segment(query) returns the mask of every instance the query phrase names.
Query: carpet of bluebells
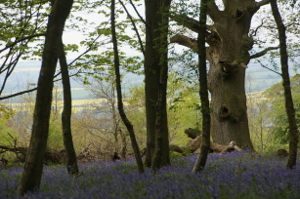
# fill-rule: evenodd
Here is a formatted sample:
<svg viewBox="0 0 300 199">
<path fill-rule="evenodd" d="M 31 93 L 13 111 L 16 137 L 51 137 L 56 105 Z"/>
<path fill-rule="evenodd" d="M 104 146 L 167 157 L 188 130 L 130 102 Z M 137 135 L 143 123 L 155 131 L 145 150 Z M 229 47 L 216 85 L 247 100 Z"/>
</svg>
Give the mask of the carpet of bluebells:
<svg viewBox="0 0 300 199">
<path fill-rule="evenodd" d="M 91 198 L 109 199 L 113 198 L 120 199 L 124 198 L 129 199 L 165 199 L 170 198 L 177 199 L 204 198 L 208 199 L 213 198 L 251 198 L 255 199 L 270 198 L 286 198 L 293 199 L 300 198 L 300 171 L 299 166 L 292 170 L 286 169 L 286 158 L 268 157 L 260 157 L 249 152 L 234 152 L 223 155 L 215 154 L 209 154 L 205 170 L 200 173 L 191 173 L 195 161 L 198 156 L 194 155 L 187 157 L 174 159 L 171 166 L 165 167 L 155 173 L 149 169 L 143 174 L 137 173 L 137 167 L 133 160 L 113 162 L 94 162 L 87 164 L 79 165 L 83 175 L 77 178 L 73 178 L 66 173 L 66 168 L 46 166 L 44 170 L 40 192 L 27 195 L 27 199 L 64 198 L 70 198 L 74 199 Z M 16 190 L 21 176 L 22 168 L 13 168 L 0 171 L 0 199 L 16 198 Z"/>
</svg>

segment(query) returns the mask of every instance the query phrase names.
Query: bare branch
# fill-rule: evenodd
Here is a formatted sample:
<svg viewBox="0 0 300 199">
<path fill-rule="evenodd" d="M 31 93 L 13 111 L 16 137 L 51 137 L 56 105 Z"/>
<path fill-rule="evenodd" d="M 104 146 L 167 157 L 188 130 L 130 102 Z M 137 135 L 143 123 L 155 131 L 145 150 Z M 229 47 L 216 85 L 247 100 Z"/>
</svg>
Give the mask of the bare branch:
<svg viewBox="0 0 300 199">
<path fill-rule="evenodd" d="M 129 0 L 130 2 L 130 3 L 139 17 L 142 22 L 146 25 L 147 25 L 145 20 L 144 20 L 135 6 L 132 1 L 133 0 Z"/>
<path fill-rule="evenodd" d="M 175 21 L 180 25 L 182 25 L 197 33 L 198 33 L 199 27 L 199 21 L 194 19 L 190 18 L 184 14 L 179 14 L 181 15 L 176 15 L 170 16 L 171 19 Z"/>
<path fill-rule="evenodd" d="M 33 91 L 37 90 L 37 87 L 34 88 L 29 90 L 28 90 L 20 92 L 5 96 L 1 97 L 0 96 L 0 100 L 2 100 L 14 97 L 27 93 L 33 92 Z"/>
<path fill-rule="evenodd" d="M 132 17 L 128 11 L 126 7 L 122 1 L 120 0 L 119 1 L 126 12 L 131 21 L 131 22 L 136 33 L 138 38 L 138 40 L 140 44 L 141 49 L 144 56 L 145 56 L 145 52 L 143 44 L 139 33 L 135 23 Z"/>
<path fill-rule="evenodd" d="M 282 76 L 282 74 L 278 72 L 277 71 L 270 68 L 265 65 L 259 60 L 257 58 L 257 60 L 263 68 L 265 68 L 281 76 Z"/>
<path fill-rule="evenodd" d="M 250 34 L 251 36 L 252 37 L 256 36 L 259 29 L 263 27 L 264 27 L 264 19 L 262 19 L 261 22 L 262 23 L 253 30 L 252 29 Z"/>
<path fill-rule="evenodd" d="M 280 47 L 269 47 L 267 48 L 262 51 L 250 56 L 250 59 L 257 58 L 262 56 L 268 53 L 269 51 L 278 49 Z"/>
<path fill-rule="evenodd" d="M 184 35 L 177 35 L 173 36 L 170 40 L 171 43 L 177 43 L 183 46 L 187 47 L 191 49 L 195 52 L 198 53 L 197 40 L 192 38 L 190 38 Z"/>
</svg>

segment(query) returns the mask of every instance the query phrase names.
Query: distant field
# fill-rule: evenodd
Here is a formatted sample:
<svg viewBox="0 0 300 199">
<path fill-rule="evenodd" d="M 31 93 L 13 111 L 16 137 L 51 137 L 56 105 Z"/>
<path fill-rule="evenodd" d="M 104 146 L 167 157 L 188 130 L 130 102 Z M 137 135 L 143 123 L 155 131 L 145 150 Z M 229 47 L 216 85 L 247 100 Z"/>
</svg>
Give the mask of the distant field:
<svg viewBox="0 0 300 199">
<path fill-rule="evenodd" d="M 95 107 L 100 105 L 101 107 L 101 103 L 105 102 L 105 99 L 83 99 L 75 100 L 77 99 L 73 100 L 72 101 L 72 107 L 73 111 L 78 112 L 78 111 L 82 111 L 84 109 L 94 109 Z M 28 108 L 28 104 L 24 103 L 9 103 L 8 106 L 16 111 L 20 111 L 26 109 L 27 106 Z M 58 104 L 59 108 L 62 108 L 63 106 L 63 101 L 59 101 Z"/>
<path fill-rule="evenodd" d="M 92 98 L 92 92 L 83 88 L 75 88 L 77 89 L 72 89 L 72 98 L 75 99 L 85 99 Z"/>
</svg>

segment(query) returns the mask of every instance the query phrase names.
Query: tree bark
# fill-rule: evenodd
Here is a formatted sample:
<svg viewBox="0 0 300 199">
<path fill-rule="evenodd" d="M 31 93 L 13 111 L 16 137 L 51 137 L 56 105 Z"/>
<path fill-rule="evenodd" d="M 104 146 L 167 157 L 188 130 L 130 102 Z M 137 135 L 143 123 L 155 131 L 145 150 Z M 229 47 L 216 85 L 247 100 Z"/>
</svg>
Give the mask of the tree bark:
<svg viewBox="0 0 300 199">
<path fill-rule="evenodd" d="M 132 147 L 134 151 L 136 160 L 137 162 L 139 173 L 143 173 L 144 172 L 144 168 L 143 164 L 139 147 L 135 137 L 133 126 L 127 117 L 124 111 L 122 97 L 121 80 L 119 66 L 119 61 L 118 48 L 116 35 L 115 26 L 115 0 L 112 0 L 111 5 L 111 18 L 112 38 L 114 54 L 114 64 L 116 79 L 116 84 L 118 109 L 120 114 L 120 116 L 128 131 L 131 139 Z"/>
<path fill-rule="evenodd" d="M 18 194 L 23 195 L 29 191 L 34 191 L 39 190 L 42 173 L 44 156 L 47 144 L 49 129 L 49 122 L 51 109 L 53 80 L 57 62 L 60 42 L 65 22 L 70 12 L 74 0 L 60 0 L 53 2 L 52 10 L 49 17 L 46 34 L 45 44 L 43 54 L 43 59 L 39 79 L 35 106 L 31 139 L 20 183 L 18 189 Z"/>
<path fill-rule="evenodd" d="M 61 52 L 60 50 L 59 60 L 61 69 L 63 88 L 64 106 L 62 114 L 62 126 L 63 136 L 64 146 L 66 151 L 67 161 L 67 170 L 69 174 L 76 175 L 79 173 L 77 162 L 76 153 L 74 147 L 72 138 L 71 125 L 72 104 L 71 89 L 69 77 L 68 68 L 67 62 L 63 46 L 63 42 L 61 40 L 60 47 Z"/>
<path fill-rule="evenodd" d="M 240 147 L 253 149 L 252 143 L 250 139 L 247 114 L 245 87 L 245 66 L 249 63 L 250 57 L 247 49 L 252 49 L 252 39 L 247 37 L 249 30 L 252 17 L 256 10 L 254 1 L 246 1 L 241 0 L 237 1 L 227 1 L 224 12 L 222 13 L 209 3 L 208 12 L 209 16 L 214 19 L 215 24 L 211 34 L 208 38 L 209 47 L 208 48 L 207 57 L 210 63 L 210 69 L 208 75 L 208 84 L 211 95 L 212 120 L 211 129 L 213 141 L 219 144 L 225 145 L 234 139 Z"/>
<path fill-rule="evenodd" d="M 159 78 L 157 94 L 158 98 L 155 107 L 156 114 L 155 127 L 155 147 L 152 162 L 152 169 L 158 169 L 163 166 L 170 165 L 169 154 L 169 139 L 167 123 L 168 122 L 164 123 L 165 120 L 167 120 L 166 102 L 167 80 L 168 78 L 168 37 L 167 39 L 168 32 L 169 14 L 169 9 L 171 1 L 169 0 L 160 0 L 159 3 L 159 9 L 158 11 L 161 17 L 159 22 L 157 22 L 160 26 L 158 30 L 160 30 L 161 34 L 155 47 L 159 52 L 159 72 Z"/>
<path fill-rule="evenodd" d="M 278 0 L 271 0 L 271 6 L 273 14 L 274 17 L 278 28 L 280 44 L 280 48 L 281 66 L 283 82 L 285 101 L 285 103 L 286 111 L 289 123 L 289 152 L 287 164 L 287 168 L 292 169 L 293 169 L 296 164 L 297 155 L 298 133 L 298 129 L 295 116 L 295 111 L 292 96 L 290 84 L 290 80 L 288 68 L 288 59 L 286 41 L 286 32 L 285 34 L 286 29 L 282 21 L 281 15 L 280 14 L 278 10 L 277 1 Z"/>
<path fill-rule="evenodd" d="M 145 84 L 146 106 L 147 130 L 147 147 L 145 163 L 147 167 L 151 167 L 154 160 L 158 158 L 154 158 L 154 153 L 159 154 L 161 163 L 159 165 L 166 165 L 170 164 L 169 151 L 169 144 L 167 120 L 166 100 L 167 80 L 167 50 L 168 18 L 169 7 L 171 0 L 145 0 L 146 12 L 146 44 L 144 68 L 145 72 Z M 156 134 L 159 134 L 158 140 L 156 140 Z M 155 151 L 156 146 L 160 147 Z"/>
<path fill-rule="evenodd" d="M 200 148 L 200 152 L 198 156 L 197 160 L 193 168 L 192 172 L 198 172 L 204 169 L 210 148 L 210 113 L 209 100 L 207 82 L 207 77 L 206 58 L 205 35 L 206 35 L 207 5 L 208 0 L 201 0 L 200 13 L 199 27 L 198 36 L 198 67 L 200 75 L 199 76 L 200 95 L 201 105 L 201 110 L 203 119 L 202 122 L 202 136 Z"/>
</svg>

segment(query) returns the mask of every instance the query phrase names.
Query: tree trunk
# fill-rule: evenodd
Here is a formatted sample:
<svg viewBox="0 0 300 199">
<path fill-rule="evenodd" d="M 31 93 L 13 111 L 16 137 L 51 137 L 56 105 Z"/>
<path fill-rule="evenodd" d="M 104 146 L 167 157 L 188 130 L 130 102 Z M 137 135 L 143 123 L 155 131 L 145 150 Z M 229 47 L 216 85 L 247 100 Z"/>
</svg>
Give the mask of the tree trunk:
<svg viewBox="0 0 300 199">
<path fill-rule="evenodd" d="M 64 145 L 66 151 L 67 161 L 67 170 L 69 174 L 76 175 L 79 173 L 78 168 L 76 154 L 73 144 L 71 129 L 71 124 L 72 104 L 71 89 L 69 77 L 68 68 L 67 62 L 63 46 L 63 42 L 61 40 L 60 47 L 61 53 L 59 56 L 59 58 L 61 69 L 63 87 L 63 91 L 64 105 L 62 115 L 62 126 Z"/>
<path fill-rule="evenodd" d="M 269 3 L 269 0 L 263 0 L 259 2 L 252 0 L 237 0 L 233 1 L 223 1 L 225 9 L 220 11 L 215 1 L 209 1 L 207 5 L 207 13 L 215 24 L 207 26 L 206 41 L 208 45 L 206 53 L 206 58 L 210 63 L 210 67 L 208 75 L 208 87 L 211 94 L 211 131 L 214 142 L 224 145 L 233 140 L 239 145 L 245 148 L 253 149 L 252 143 L 250 139 L 247 114 L 245 90 L 245 70 L 251 58 L 256 58 L 265 54 L 269 51 L 277 48 L 268 48 L 261 52 L 250 57 L 248 51 L 253 47 L 253 40 L 248 36 L 251 20 L 253 15 L 260 7 Z M 194 32 L 198 32 L 199 25 L 198 21 L 181 14 L 172 16 L 177 23 L 187 27 Z M 198 53 L 197 40 L 188 37 L 184 35 L 177 35 L 171 38 L 171 42 L 178 43 L 189 48 Z"/>
<path fill-rule="evenodd" d="M 121 118 L 129 133 L 131 139 L 132 147 L 134 151 L 136 160 L 137 162 L 139 173 L 143 173 L 144 172 L 144 168 L 143 164 L 139 147 L 135 137 L 133 126 L 127 117 L 124 111 L 122 97 L 121 80 L 119 66 L 119 59 L 117 41 L 115 27 L 115 0 L 112 0 L 111 5 L 111 18 L 112 38 L 114 54 L 114 64 L 116 79 L 117 100 L 119 113 Z"/>
<path fill-rule="evenodd" d="M 286 29 L 282 21 L 281 15 L 280 14 L 278 10 L 277 1 L 278 0 L 271 0 L 271 6 L 274 17 L 277 24 L 279 34 L 280 46 L 281 67 L 282 73 L 284 91 L 285 101 L 285 105 L 288 119 L 289 123 L 289 130 L 290 136 L 289 134 L 290 139 L 289 144 L 289 153 L 288 157 L 287 166 L 288 168 L 293 169 L 296 164 L 297 154 L 298 134 L 298 130 L 295 115 L 295 111 L 292 96 L 290 84 L 290 80 L 288 68 L 288 59 L 286 41 L 286 35 L 285 31 Z"/>
<path fill-rule="evenodd" d="M 224 145 L 233 140 L 241 147 L 253 149 L 252 143 L 250 139 L 248 124 L 245 89 L 245 72 L 246 66 L 249 62 L 250 58 L 248 51 L 253 45 L 252 39 L 247 36 L 249 31 L 252 16 L 256 11 L 255 2 L 240 0 L 238 1 L 227 1 L 224 12 L 219 11 L 212 4 L 208 4 L 208 13 L 214 21 L 214 26 L 210 29 L 211 33 L 207 38 L 207 42 L 209 46 L 207 50 L 207 58 L 210 63 L 210 69 L 208 75 L 208 84 L 211 95 L 211 105 L 212 111 L 211 116 L 212 120 L 211 127 L 212 137 L 214 142 Z"/>
<path fill-rule="evenodd" d="M 162 72 L 167 70 L 167 44 L 168 22 L 168 15 L 165 14 L 169 12 L 170 0 L 145 0 L 146 12 L 146 46 L 144 70 L 145 70 L 145 84 L 146 106 L 147 130 L 147 147 L 145 163 L 147 167 L 151 167 L 154 157 L 154 153 L 156 145 L 156 133 L 160 134 L 159 142 L 157 139 L 158 148 L 161 144 L 161 152 L 155 151 L 161 153 L 160 156 L 161 165 L 165 165 L 170 164 L 169 155 L 169 144 L 167 120 L 166 100 L 167 78 L 167 72 Z M 159 114 L 155 108 L 159 105 Z M 158 102 L 159 94 L 161 98 L 159 103 Z M 161 76 L 161 72 L 165 73 Z M 161 82 L 162 78 L 165 82 Z M 161 118 L 157 118 L 158 115 Z"/>
<path fill-rule="evenodd" d="M 121 128 L 119 128 L 119 129 L 121 140 L 122 145 L 120 146 L 122 146 L 121 151 L 121 157 L 122 159 L 126 159 L 127 147 L 126 137 Z"/>
<path fill-rule="evenodd" d="M 158 169 L 163 166 L 170 165 L 169 154 L 169 138 L 167 122 L 167 114 L 166 105 L 167 101 L 166 97 L 167 91 L 168 67 L 168 37 L 167 39 L 168 32 L 169 14 L 169 9 L 171 1 L 169 0 L 160 0 L 159 3 L 159 10 L 158 10 L 160 17 L 160 21 L 156 23 L 158 23 L 160 27 L 155 31 L 160 30 L 160 35 L 155 44 L 154 48 L 157 48 L 159 55 L 159 68 L 157 72 L 159 72 L 159 78 L 157 94 L 158 98 L 155 107 L 156 114 L 155 127 L 155 146 L 154 153 L 152 159 L 152 169 Z"/>
<path fill-rule="evenodd" d="M 61 38 L 65 22 L 70 12 L 74 0 L 55 0 L 53 4 L 52 10 L 49 17 L 46 34 L 45 44 L 43 54 L 43 59 L 39 79 L 35 106 L 31 139 L 20 183 L 18 189 L 18 194 L 23 195 L 29 191 L 34 191 L 39 190 L 42 173 L 44 156 L 47 144 L 49 129 L 49 123 L 51 108 L 53 83 L 53 79 L 56 67 Z"/>
<path fill-rule="evenodd" d="M 119 148 L 118 133 L 120 128 L 119 125 L 118 117 L 115 104 L 115 89 L 114 82 L 111 82 L 111 89 L 112 99 L 110 99 L 111 111 L 112 111 L 113 123 L 113 132 L 115 141 L 114 146 L 115 144 L 114 149 L 117 153 L 118 152 L 120 147 Z"/>
<path fill-rule="evenodd" d="M 200 152 L 196 162 L 193 168 L 192 172 L 197 172 L 203 170 L 205 166 L 207 158 L 210 148 L 210 113 L 209 100 L 207 82 L 206 56 L 205 38 L 206 32 L 206 24 L 207 16 L 206 18 L 207 10 L 207 0 L 201 0 L 200 13 L 199 27 L 198 38 L 198 61 L 199 59 L 198 67 L 200 75 L 199 74 L 199 79 L 200 93 L 199 91 L 201 102 L 201 110 L 203 118 L 202 123 L 202 139 L 200 147 Z"/>
</svg>

